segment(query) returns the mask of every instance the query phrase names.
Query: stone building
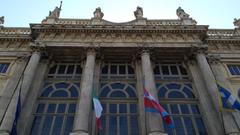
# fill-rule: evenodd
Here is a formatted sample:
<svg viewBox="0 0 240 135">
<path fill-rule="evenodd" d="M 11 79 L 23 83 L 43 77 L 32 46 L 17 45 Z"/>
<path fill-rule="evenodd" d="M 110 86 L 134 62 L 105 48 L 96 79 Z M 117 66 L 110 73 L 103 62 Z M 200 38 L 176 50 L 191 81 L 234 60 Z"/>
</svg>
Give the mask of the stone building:
<svg viewBox="0 0 240 135">
<path fill-rule="evenodd" d="M 178 135 L 240 135 L 240 112 L 220 111 L 218 93 L 216 81 L 239 97 L 240 79 L 240 20 L 234 19 L 235 29 L 209 29 L 207 25 L 199 25 L 181 8 L 177 8 L 178 19 L 170 20 L 150 20 L 144 17 L 142 8 L 138 6 L 134 14 L 137 19 L 124 23 L 114 23 L 103 19 L 104 14 L 99 7 L 95 11 L 92 19 L 69 19 L 59 18 L 61 6 L 55 8 L 41 23 L 33 24 L 26 28 L 8 27 L 3 27 L 4 17 L 0 18 L 0 115 L 0 135 L 9 135 L 14 121 L 18 97 L 21 96 L 21 112 L 17 123 L 18 135 L 92 135 L 98 134 L 103 135 Z M 175 128 L 169 129 L 158 113 L 145 113 L 143 102 L 143 86 L 147 89 L 162 105 L 169 113 L 173 121 Z M 96 90 L 104 110 L 101 118 L 103 130 L 96 131 L 94 112 L 92 106 L 92 90 Z"/>
</svg>

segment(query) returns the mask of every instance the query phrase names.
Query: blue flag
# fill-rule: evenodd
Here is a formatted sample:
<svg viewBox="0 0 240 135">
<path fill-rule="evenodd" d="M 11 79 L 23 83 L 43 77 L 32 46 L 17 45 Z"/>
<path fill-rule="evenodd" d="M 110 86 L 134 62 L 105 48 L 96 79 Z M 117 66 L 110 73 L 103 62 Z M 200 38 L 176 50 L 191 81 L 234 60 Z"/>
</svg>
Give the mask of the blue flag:
<svg viewBox="0 0 240 135">
<path fill-rule="evenodd" d="M 17 104 L 15 115 L 15 116 L 12 128 L 11 133 L 11 135 L 17 135 L 17 125 L 18 119 L 20 116 L 21 109 L 21 105 L 20 92 L 19 93 Z"/>
<path fill-rule="evenodd" d="M 220 92 L 221 102 L 222 100 L 222 106 L 224 109 L 235 110 L 240 111 L 240 104 L 238 100 L 226 89 L 218 84 L 217 84 L 219 92 Z"/>
</svg>

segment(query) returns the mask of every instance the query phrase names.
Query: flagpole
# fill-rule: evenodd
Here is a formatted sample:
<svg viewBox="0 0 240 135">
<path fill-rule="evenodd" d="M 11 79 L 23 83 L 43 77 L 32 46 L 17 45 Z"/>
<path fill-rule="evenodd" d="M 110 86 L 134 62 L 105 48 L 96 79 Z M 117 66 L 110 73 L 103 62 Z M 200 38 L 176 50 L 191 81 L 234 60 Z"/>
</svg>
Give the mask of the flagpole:
<svg viewBox="0 0 240 135">
<path fill-rule="evenodd" d="M 227 135 L 226 132 L 224 121 L 224 117 L 223 116 L 222 111 L 220 111 L 220 115 L 221 115 L 222 122 L 224 133 L 224 135 Z"/>
<path fill-rule="evenodd" d="M 20 83 L 22 78 L 23 78 L 24 74 L 25 71 L 28 64 L 30 60 L 30 58 L 29 58 L 26 64 L 22 73 L 21 74 L 19 79 L 18 79 L 16 87 L 14 88 L 14 92 L 11 97 L 11 99 L 7 105 L 7 107 L 2 118 L 1 117 L 0 125 L 0 127 L 2 123 L 8 109 L 10 105 L 12 99 L 13 99 L 15 92 L 17 92 L 17 89 Z M 22 86 L 21 84 L 20 89 Z"/>
</svg>

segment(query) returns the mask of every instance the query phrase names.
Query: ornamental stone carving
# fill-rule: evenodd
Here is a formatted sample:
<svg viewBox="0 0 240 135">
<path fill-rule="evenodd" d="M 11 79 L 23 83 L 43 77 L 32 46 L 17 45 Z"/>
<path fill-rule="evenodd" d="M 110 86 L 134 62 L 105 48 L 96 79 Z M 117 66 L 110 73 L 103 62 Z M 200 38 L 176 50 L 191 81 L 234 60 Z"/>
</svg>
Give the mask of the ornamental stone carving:
<svg viewBox="0 0 240 135">
<path fill-rule="evenodd" d="M 185 19 L 189 19 L 189 14 L 188 14 L 180 7 L 179 7 L 176 12 L 178 17 L 180 17 L 178 18 L 182 20 Z"/>
<path fill-rule="evenodd" d="M 195 25 L 198 23 L 196 21 L 189 17 L 190 15 L 185 12 L 180 6 L 176 11 L 176 13 L 178 17 L 183 23 L 183 25 Z"/>
<path fill-rule="evenodd" d="M 101 8 L 100 7 L 96 8 L 96 10 L 94 12 L 94 19 L 98 19 L 101 20 L 103 18 L 104 14 L 101 10 Z"/>
<path fill-rule="evenodd" d="M 3 16 L 1 17 L 0 18 L 0 25 L 4 24 L 4 16 Z"/>
<path fill-rule="evenodd" d="M 137 19 L 142 19 L 143 17 L 143 11 L 142 7 L 140 7 L 138 6 L 136 10 L 135 12 L 134 10 L 134 14 L 136 18 Z"/>
<path fill-rule="evenodd" d="M 235 27 L 236 26 L 238 28 L 240 28 L 240 18 L 238 19 L 235 18 L 233 23 Z"/>
<path fill-rule="evenodd" d="M 59 18 L 62 5 L 62 1 L 61 0 L 60 7 L 57 7 L 57 5 L 53 11 L 49 11 L 49 16 L 47 17 L 52 18 Z"/>
</svg>

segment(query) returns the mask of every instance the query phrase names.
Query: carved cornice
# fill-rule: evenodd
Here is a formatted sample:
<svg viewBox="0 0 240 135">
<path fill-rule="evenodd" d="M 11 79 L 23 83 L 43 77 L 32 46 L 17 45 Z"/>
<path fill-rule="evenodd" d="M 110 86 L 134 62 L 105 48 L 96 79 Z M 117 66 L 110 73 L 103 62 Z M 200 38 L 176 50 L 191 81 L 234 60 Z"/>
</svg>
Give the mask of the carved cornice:
<svg viewBox="0 0 240 135">
<path fill-rule="evenodd" d="M 3 41 L 29 41 L 31 40 L 30 33 L 31 33 L 31 29 L 29 28 L 18 28 L 10 27 L 12 28 L 7 27 L 3 27 L 5 28 L 0 29 L 0 40 Z"/>
</svg>

